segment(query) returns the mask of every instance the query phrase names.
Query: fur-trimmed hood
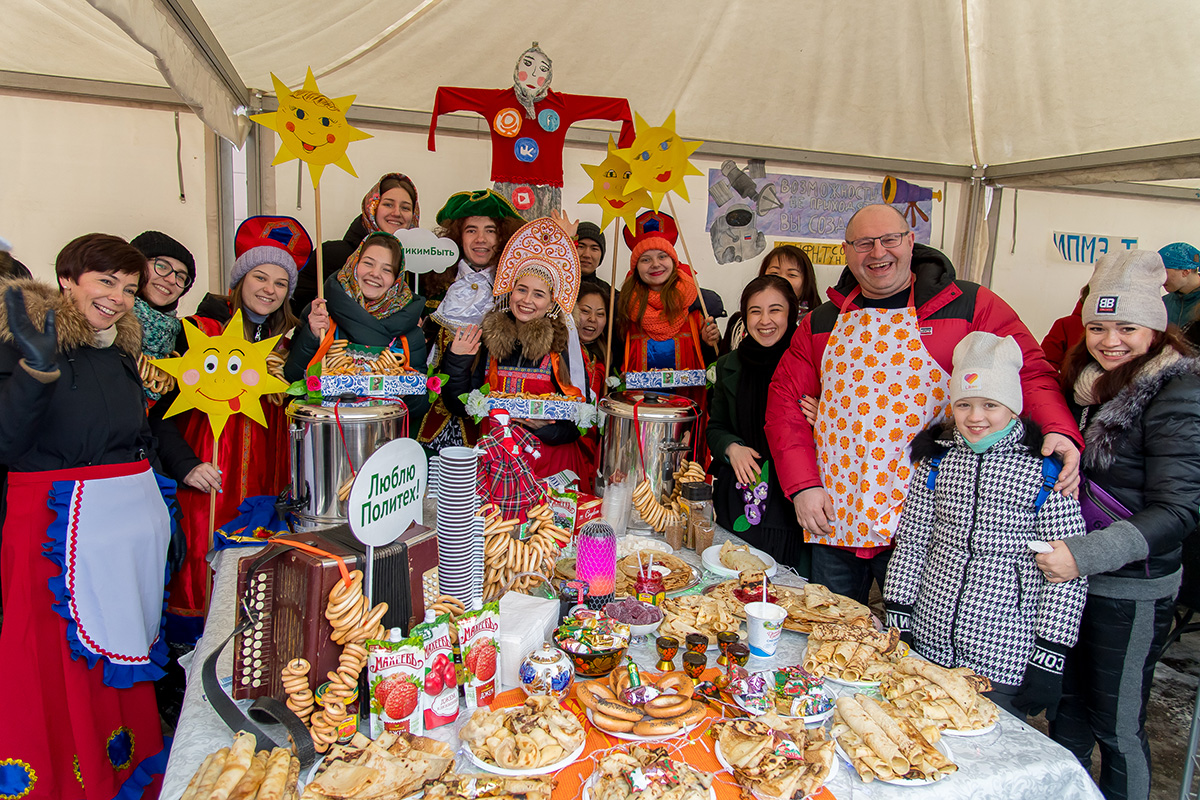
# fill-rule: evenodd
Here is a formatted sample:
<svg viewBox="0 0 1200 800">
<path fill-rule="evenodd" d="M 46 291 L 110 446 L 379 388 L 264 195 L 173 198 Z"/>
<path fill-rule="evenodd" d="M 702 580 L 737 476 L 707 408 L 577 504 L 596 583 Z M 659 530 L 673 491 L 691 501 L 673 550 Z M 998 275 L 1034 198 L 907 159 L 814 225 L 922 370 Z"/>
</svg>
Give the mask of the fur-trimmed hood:
<svg viewBox="0 0 1200 800">
<path fill-rule="evenodd" d="M 1130 428 L 1138 427 L 1148 407 L 1165 385 L 1175 378 L 1189 374 L 1200 376 L 1200 358 L 1182 356 L 1165 364 L 1155 359 L 1146 364 L 1130 382 L 1115 397 L 1103 404 L 1088 420 L 1084 433 L 1085 448 L 1083 452 L 1082 462 L 1085 470 L 1106 470 L 1112 467 Z"/>
<path fill-rule="evenodd" d="M 911 460 L 914 464 L 923 459 L 943 455 L 953 446 L 956 440 L 957 429 L 952 419 L 935 423 L 915 436 L 910 447 Z M 1031 453 L 1040 454 L 1044 438 L 1042 428 L 1028 416 L 1020 416 L 1019 420 L 1023 429 L 1019 437 L 1014 436 L 1006 437 L 996 444 L 1011 440 L 1011 444 L 1023 444 Z"/>
<path fill-rule="evenodd" d="M 528 360 L 539 361 L 551 352 L 560 353 L 566 349 L 568 341 L 568 332 L 565 324 L 561 319 L 544 317 L 519 326 L 509 311 L 497 309 L 487 313 L 482 320 L 482 341 L 489 354 L 502 361 L 511 356 L 519 343 L 521 350 L 520 356 Z"/>
<path fill-rule="evenodd" d="M 96 333 L 83 315 L 66 296 L 50 285 L 32 279 L 11 279 L 0 281 L 0 296 L 4 295 L 10 287 L 23 290 L 26 309 L 33 325 L 40 330 L 44 327 L 47 310 L 55 310 L 55 318 L 58 352 L 64 354 L 85 347 L 95 346 Z M 141 353 L 142 333 L 140 324 L 132 309 L 117 320 L 116 325 L 117 333 L 114 345 L 136 360 Z M 6 305 L 0 301 L 0 341 L 8 343 L 13 340 L 8 323 Z"/>
</svg>

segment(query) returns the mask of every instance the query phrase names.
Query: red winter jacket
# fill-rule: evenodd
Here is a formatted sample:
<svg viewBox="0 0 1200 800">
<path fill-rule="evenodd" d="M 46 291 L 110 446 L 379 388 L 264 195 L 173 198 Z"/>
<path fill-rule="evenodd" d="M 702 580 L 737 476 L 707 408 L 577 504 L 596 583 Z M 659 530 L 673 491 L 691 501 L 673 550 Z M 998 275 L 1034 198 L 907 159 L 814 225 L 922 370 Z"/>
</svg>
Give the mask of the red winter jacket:
<svg viewBox="0 0 1200 800">
<path fill-rule="evenodd" d="M 1046 433 L 1064 434 L 1080 445 L 1083 440 L 1058 386 L 1056 372 L 1046 361 L 1040 346 L 1012 309 L 992 291 L 973 283 L 955 280 L 954 268 L 942 253 L 923 244 L 914 245 L 912 268 L 915 275 L 914 298 L 925 347 L 947 373 L 952 372 L 953 347 L 971 331 L 986 331 L 1001 336 L 1013 335 L 1025 354 L 1021 374 L 1025 414 L 1033 418 Z M 803 489 L 821 486 L 812 426 L 805 420 L 800 404 L 801 396 L 819 397 L 821 386 L 819 367 L 826 342 L 837 321 L 841 304 L 858 283 L 847 268 L 836 286 L 827 291 L 829 300 L 803 319 L 775 373 L 769 392 L 765 427 L 783 491 L 790 498 Z"/>
<path fill-rule="evenodd" d="M 1084 328 L 1081 320 L 1082 300 L 1080 300 L 1070 315 L 1060 318 L 1054 322 L 1050 330 L 1042 341 L 1041 346 L 1049 363 L 1056 369 L 1061 371 L 1066 355 L 1074 345 L 1082 339 L 1084 334 Z"/>
</svg>

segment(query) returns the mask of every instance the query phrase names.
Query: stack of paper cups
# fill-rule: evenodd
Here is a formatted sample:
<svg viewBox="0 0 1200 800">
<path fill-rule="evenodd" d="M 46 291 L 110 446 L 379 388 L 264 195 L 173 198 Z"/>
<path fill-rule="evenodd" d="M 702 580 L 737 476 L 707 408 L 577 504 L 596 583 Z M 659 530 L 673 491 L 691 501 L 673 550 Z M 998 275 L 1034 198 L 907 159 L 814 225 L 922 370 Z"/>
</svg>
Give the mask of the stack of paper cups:
<svg viewBox="0 0 1200 800">
<path fill-rule="evenodd" d="M 482 595 L 484 580 L 484 538 L 485 518 L 477 515 L 474 519 L 474 535 L 473 540 L 475 544 L 473 552 L 474 560 L 472 582 L 472 598 L 482 599 Z"/>
<path fill-rule="evenodd" d="M 482 523 L 477 523 L 478 499 L 476 492 L 478 452 L 471 448 L 451 447 L 441 451 L 437 473 L 437 519 L 439 567 L 438 571 L 440 592 L 455 597 L 469 606 L 478 593 L 475 580 L 476 562 L 482 560 Z"/>
<path fill-rule="evenodd" d="M 438 493 L 438 471 L 440 467 L 440 456 L 435 455 L 429 458 L 428 462 L 427 479 L 427 495 L 430 497 L 436 497 Z"/>
</svg>

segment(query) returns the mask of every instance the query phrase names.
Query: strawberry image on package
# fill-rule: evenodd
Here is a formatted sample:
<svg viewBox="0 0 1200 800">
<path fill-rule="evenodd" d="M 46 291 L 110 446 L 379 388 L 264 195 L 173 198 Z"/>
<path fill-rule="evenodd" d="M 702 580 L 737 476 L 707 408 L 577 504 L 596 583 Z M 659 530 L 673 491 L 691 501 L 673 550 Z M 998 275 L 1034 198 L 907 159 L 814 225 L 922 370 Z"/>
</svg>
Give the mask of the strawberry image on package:
<svg viewBox="0 0 1200 800">
<path fill-rule="evenodd" d="M 499 602 L 490 602 L 461 616 L 457 622 L 459 640 L 465 669 L 463 684 L 467 708 L 471 709 L 490 705 L 497 693 L 499 652 L 498 647 L 499 625 Z"/>
<path fill-rule="evenodd" d="M 368 652 L 368 684 L 370 688 L 370 726 L 372 738 L 376 738 L 385 731 L 405 731 L 416 734 L 423 733 L 422 717 L 419 711 L 425 671 L 425 648 L 423 640 L 417 635 L 398 641 L 367 640 L 366 644 Z"/>
<path fill-rule="evenodd" d="M 454 722 L 458 715 L 458 686 L 450 633 L 450 615 L 428 611 L 425 622 L 413 627 L 411 635 L 421 639 L 424 646 L 424 668 L 421 697 L 424 727 L 426 731 Z"/>
</svg>

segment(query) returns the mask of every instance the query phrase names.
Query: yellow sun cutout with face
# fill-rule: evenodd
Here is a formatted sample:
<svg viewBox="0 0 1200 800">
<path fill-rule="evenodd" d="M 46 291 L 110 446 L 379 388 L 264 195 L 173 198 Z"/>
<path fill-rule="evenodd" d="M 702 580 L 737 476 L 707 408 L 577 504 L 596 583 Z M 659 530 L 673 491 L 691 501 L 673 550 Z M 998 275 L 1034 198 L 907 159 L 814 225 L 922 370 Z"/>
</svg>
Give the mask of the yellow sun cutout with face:
<svg viewBox="0 0 1200 800">
<path fill-rule="evenodd" d="M 643 188 L 649 192 L 654 211 L 658 211 L 663 197 L 673 190 L 685 200 L 689 200 L 684 179 L 685 175 L 703 175 L 701 171 L 689 162 L 690 155 L 702 145 L 702 141 L 686 142 L 675 132 L 675 112 L 672 111 L 661 127 L 649 127 L 644 119 L 635 113 L 636 136 L 630 147 L 619 151 L 619 155 L 630 165 L 631 176 L 624 190 L 627 194 Z"/>
<path fill-rule="evenodd" d="M 268 372 L 266 360 L 280 336 L 252 344 L 244 338 L 242 317 L 239 309 L 220 335 L 210 337 L 188 319 L 183 320 L 189 350 L 181 357 L 151 360 L 153 364 L 177 379 L 179 394 L 164 417 L 169 417 L 194 408 L 207 416 L 215 439 L 219 438 L 228 418 L 241 412 L 262 426 L 267 425 L 261 402 L 261 396 L 286 391 L 289 384 Z"/>
<path fill-rule="evenodd" d="M 581 165 L 593 182 L 593 190 L 582 198 L 579 203 L 595 203 L 601 207 L 603 216 L 600 228 L 606 228 L 611 219 L 620 218 L 628 228 L 634 228 L 638 211 L 651 205 L 650 194 L 643 188 L 626 193 L 627 183 L 631 175 L 630 165 L 622 159 L 611 135 L 608 144 L 608 155 L 600 165 Z"/>
<path fill-rule="evenodd" d="M 320 92 L 310 67 L 303 88 L 293 92 L 272 73 L 272 79 L 279 106 L 277 111 L 253 115 L 251 119 L 276 132 L 281 139 L 281 146 L 273 162 L 273 166 L 297 158 L 308 164 L 313 185 L 317 186 L 325 166 L 332 164 L 357 177 L 346 151 L 351 142 L 373 137 L 372 135 L 355 128 L 346 121 L 346 113 L 357 95 L 352 95 L 331 99 Z"/>
</svg>

